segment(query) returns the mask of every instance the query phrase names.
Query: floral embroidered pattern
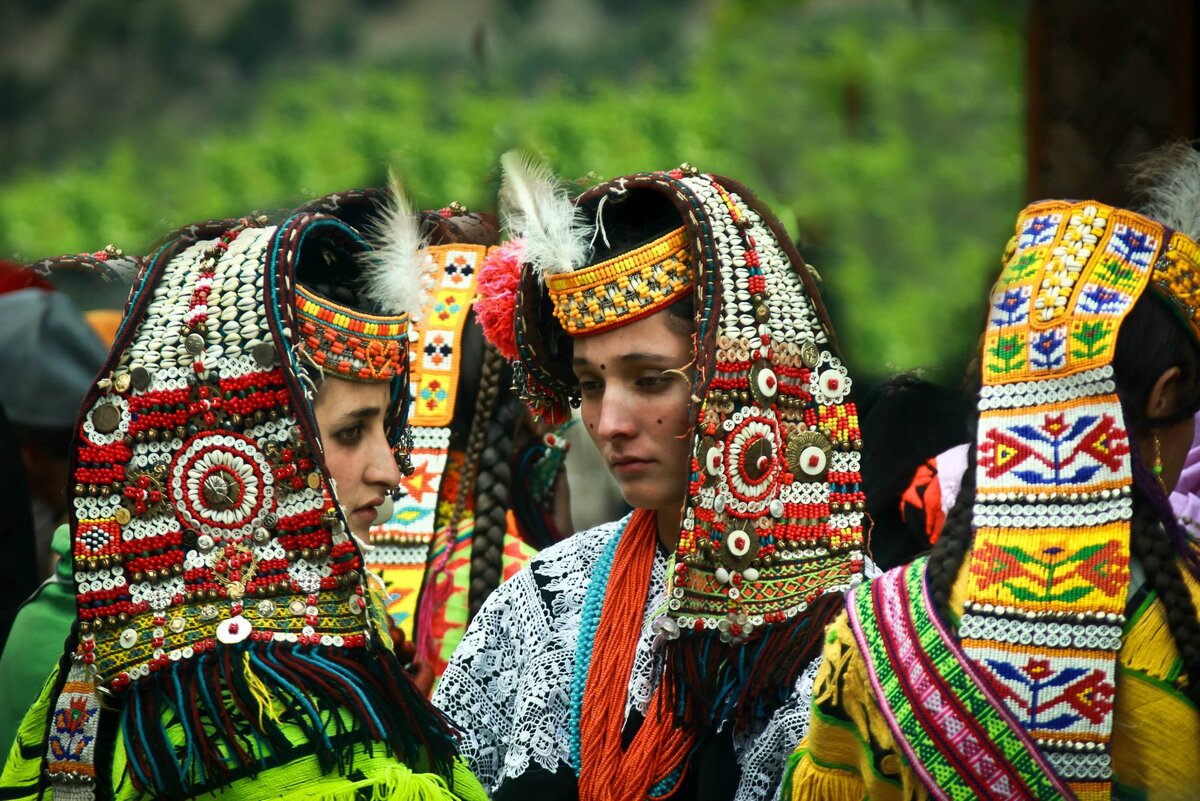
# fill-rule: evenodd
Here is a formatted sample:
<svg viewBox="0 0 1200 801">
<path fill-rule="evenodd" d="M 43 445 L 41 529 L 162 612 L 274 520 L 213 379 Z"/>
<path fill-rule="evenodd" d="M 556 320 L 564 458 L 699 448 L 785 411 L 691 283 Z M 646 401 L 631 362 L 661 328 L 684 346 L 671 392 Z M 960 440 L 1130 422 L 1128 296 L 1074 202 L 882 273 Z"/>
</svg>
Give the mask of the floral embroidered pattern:
<svg viewBox="0 0 1200 801">
<path fill-rule="evenodd" d="M 1088 658 L 1051 655 L 1040 657 L 1019 654 L 996 648 L 978 648 L 974 649 L 973 658 L 991 681 L 1011 712 L 1032 735 L 1060 738 L 1072 733 L 1081 734 L 1094 731 L 1095 727 L 1110 725 L 1115 697 L 1115 685 L 1111 673 L 1098 667 Z"/>
<path fill-rule="evenodd" d="M 1049 201 L 1027 207 L 1017 222 L 1015 241 L 993 293 L 984 348 L 976 458 L 975 540 L 968 564 L 968 600 L 960 624 L 962 647 L 1023 728 L 1037 736 L 1040 750 L 1080 797 L 1101 797 L 1109 788 L 1114 662 L 1129 584 L 1130 444 L 1114 382 L 1111 362 L 1121 322 L 1148 285 L 1168 233 L 1160 225 L 1134 213 L 1098 204 Z"/>
</svg>

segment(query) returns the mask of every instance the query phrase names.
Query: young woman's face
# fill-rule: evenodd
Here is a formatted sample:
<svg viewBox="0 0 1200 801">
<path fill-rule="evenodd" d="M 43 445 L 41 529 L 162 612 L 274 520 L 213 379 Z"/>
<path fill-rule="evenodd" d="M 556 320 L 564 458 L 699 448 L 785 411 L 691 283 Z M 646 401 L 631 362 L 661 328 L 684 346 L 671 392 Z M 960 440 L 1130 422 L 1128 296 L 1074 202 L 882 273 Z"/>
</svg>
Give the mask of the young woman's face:
<svg viewBox="0 0 1200 801">
<path fill-rule="evenodd" d="M 345 510 L 351 530 L 364 540 L 376 518 L 377 508 L 399 483 L 401 476 L 385 434 L 385 418 L 390 398 L 390 384 L 383 382 L 362 383 L 327 376 L 320 387 L 314 409 L 324 449 L 325 462 L 336 485 L 337 498 Z"/>
<path fill-rule="evenodd" d="M 594 336 L 574 340 L 574 371 L 580 383 L 583 422 L 618 484 L 627 502 L 636 508 L 677 511 L 682 507 L 686 492 L 691 448 L 689 409 L 690 381 L 664 370 L 687 369 L 692 359 L 691 337 L 668 325 L 666 310 L 632 323 Z"/>
</svg>

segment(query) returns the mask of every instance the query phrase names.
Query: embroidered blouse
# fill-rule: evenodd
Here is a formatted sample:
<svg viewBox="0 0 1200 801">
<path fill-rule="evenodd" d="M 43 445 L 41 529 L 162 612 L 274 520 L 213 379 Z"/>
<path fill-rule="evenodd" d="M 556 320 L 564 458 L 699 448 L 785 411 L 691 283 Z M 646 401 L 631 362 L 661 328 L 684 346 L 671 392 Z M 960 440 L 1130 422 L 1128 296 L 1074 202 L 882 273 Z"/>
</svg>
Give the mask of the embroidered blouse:
<svg viewBox="0 0 1200 801">
<path fill-rule="evenodd" d="M 433 701 L 462 731 L 461 751 L 487 790 L 501 798 L 521 778 L 560 782 L 565 773 L 571 777 L 568 731 L 570 692 L 583 604 L 594 565 L 608 541 L 623 527 L 625 519 L 581 532 L 541 552 L 523 569 L 488 597 L 463 638 L 436 690 Z M 703 766 L 703 772 L 733 777 L 732 797 L 740 801 L 758 801 L 774 797 L 786 759 L 808 729 L 808 700 L 819 660 L 815 660 L 797 681 L 792 696 L 753 732 L 723 734 L 710 752 L 727 764 Z M 665 604 L 666 555 L 660 549 L 654 564 L 626 700 L 626 716 L 644 714 L 655 688 L 652 618 Z"/>
</svg>

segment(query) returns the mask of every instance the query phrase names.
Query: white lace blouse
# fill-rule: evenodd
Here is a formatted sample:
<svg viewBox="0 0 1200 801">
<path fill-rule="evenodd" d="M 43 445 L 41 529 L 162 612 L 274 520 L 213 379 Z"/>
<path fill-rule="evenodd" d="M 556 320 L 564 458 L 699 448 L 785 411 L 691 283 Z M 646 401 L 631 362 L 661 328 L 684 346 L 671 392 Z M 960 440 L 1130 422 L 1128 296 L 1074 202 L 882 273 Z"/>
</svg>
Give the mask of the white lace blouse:
<svg viewBox="0 0 1200 801">
<path fill-rule="evenodd" d="M 488 597 L 456 650 L 432 700 L 463 731 L 462 752 L 485 787 L 492 793 L 504 782 L 524 774 L 533 764 L 553 773 L 559 765 L 569 763 L 568 727 L 571 684 L 582 609 L 592 570 L 607 542 L 620 530 L 626 519 L 581 532 L 541 552 L 523 569 Z M 817 657 L 800 676 L 790 698 L 756 730 L 735 734 L 732 743 L 742 773 L 735 800 L 760 801 L 774 797 L 786 759 L 808 731 L 812 682 L 820 661 Z M 626 716 L 633 708 L 644 714 L 654 689 L 651 618 L 665 603 L 666 558 L 660 550 L 654 562 L 627 697 Z"/>
</svg>

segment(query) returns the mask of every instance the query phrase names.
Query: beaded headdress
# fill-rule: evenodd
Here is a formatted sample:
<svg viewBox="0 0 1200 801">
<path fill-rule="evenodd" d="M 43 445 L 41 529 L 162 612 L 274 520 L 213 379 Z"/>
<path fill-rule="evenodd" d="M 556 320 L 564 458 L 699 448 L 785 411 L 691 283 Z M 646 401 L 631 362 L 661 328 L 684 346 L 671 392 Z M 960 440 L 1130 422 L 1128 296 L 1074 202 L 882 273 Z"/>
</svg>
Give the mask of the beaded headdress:
<svg viewBox="0 0 1200 801">
<path fill-rule="evenodd" d="M 963 647 L 1036 742 L 1050 763 L 1080 798 L 1108 798 L 1111 791 L 1111 743 L 1117 663 L 1130 583 L 1131 443 L 1115 388 L 1112 362 L 1120 324 L 1144 290 L 1154 291 L 1172 305 L 1195 331 L 1200 318 L 1200 248 L 1191 239 L 1139 214 L 1093 202 L 1046 201 L 1029 206 L 1020 214 L 999 280 L 994 287 L 983 350 L 976 460 L 975 543 L 968 560 L 968 599 L 959 632 Z"/>
<path fill-rule="evenodd" d="M 347 285 L 368 268 L 371 248 L 357 231 L 332 217 L 302 212 L 275 226 L 247 218 L 186 228 L 148 259 L 131 293 L 127 312 L 99 381 L 84 401 L 71 468 L 70 518 L 77 594 L 77 619 L 60 672 L 57 700 L 47 730 L 46 775 L 58 798 L 105 796 L 122 780 L 152 794 L 179 797 L 216 788 L 308 753 L 328 772 L 360 743 L 375 741 L 410 764 L 425 758 L 442 765 L 453 750 L 439 717 L 409 682 L 369 613 L 362 561 L 325 468 L 312 406 L 300 372 L 307 340 L 299 283 L 339 274 Z M 389 437 L 398 444 L 406 390 L 404 369 L 374 372 L 392 382 L 394 407 Z M 401 326 L 403 314 L 366 320 L 361 340 L 379 336 L 378 320 Z M 325 321 L 349 330 L 362 317 L 348 314 Z M 285 733 L 285 725 L 306 732 L 301 750 Z M 337 717 L 336 737 L 325 731 Z"/>
<path fill-rule="evenodd" d="M 792 683 L 777 673 L 800 672 L 819 646 L 822 627 L 840 606 L 841 594 L 861 575 L 863 501 L 859 465 L 862 444 L 848 376 L 823 305 L 806 266 L 777 220 L 747 189 L 726 178 L 703 174 L 687 165 L 673 171 L 635 174 L 600 185 L 579 198 L 585 241 L 598 231 L 593 227 L 605 204 L 625 202 L 636 193 L 655 193 L 673 204 L 683 227 L 634 252 L 657 254 L 649 262 L 666 265 L 657 279 L 663 287 L 673 282 L 677 265 L 684 264 L 695 308 L 696 372 L 692 388 L 693 450 L 680 536 L 668 582 L 668 608 L 654 625 L 671 644 L 668 666 L 684 693 L 679 706 L 684 715 L 720 720 L 734 704 L 745 721 L 760 700 L 785 695 Z M 578 395 L 570 368 L 571 346 L 555 312 L 560 302 L 547 296 L 535 271 L 527 270 L 522 279 L 516 317 L 519 385 L 532 408 L 548 419 L 560 419 Z M 602 308 L 620 319 L 635 319 L 641 309 L 617 300 L 640 294 L 632 282 L 601 298 Z M 634 276 L 643 277 L 644 255 L 628 258 Z M 748 649 L 735 659 L 711 639 Z M 586 266 L 567 273 L 569 277 L 592 270 Z"/>
</svg>

